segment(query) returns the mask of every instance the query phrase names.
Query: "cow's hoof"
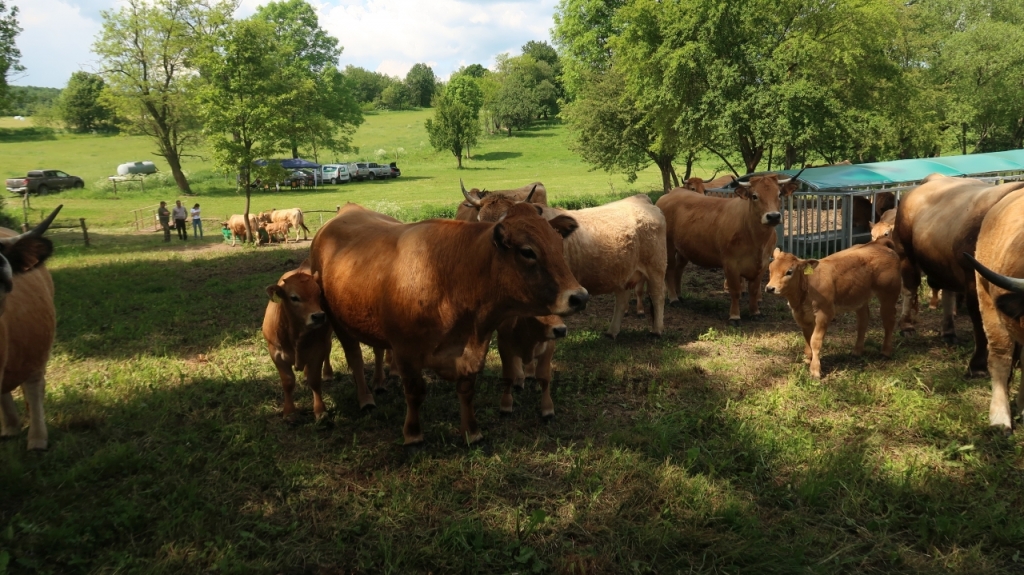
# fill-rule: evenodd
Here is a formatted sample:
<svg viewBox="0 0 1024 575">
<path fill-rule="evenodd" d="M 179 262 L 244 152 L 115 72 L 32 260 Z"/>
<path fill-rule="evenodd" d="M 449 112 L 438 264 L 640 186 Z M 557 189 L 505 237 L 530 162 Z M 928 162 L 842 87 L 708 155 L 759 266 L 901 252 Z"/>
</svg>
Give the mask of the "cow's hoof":
<svg viewBox="0 0 1024 575">
<path fill-rule="evenodd" d="M 955 334 L 945 334 L 941 336 L 943 341 L 946 345 L 954 346 L 958 344 L 958 339 Z"/>
<path fill-rule="evenodd" d="M 759 313 L 751 315 L 750 319 L 753 321 L 760 322 L 765 321 L 765 317 L 763 313 Z"/>
<path fill-rule="evenodd" d="M 408 453 L 410 452 L 414 453 L 418 451 L 418 448 L 421 448 L 424 444 L 424 439 L 422 434 L 418 435 L 405 437 L 403 446 L 404 450 Z"/>
<path fill-rule="evenodd" d="M 916 334 L 916 330 L 913 328 L 904 328 L 906 329 L 901 329 L 900 334 L 903 337 L 910 337 Z"/>
<path fill-rule="evenodd" d="M 47 440 L 29 440 L 27 448 L 30 451 L 46 451 L 48 448 L 48 444 Z"/>
<path fill-rule="evenodd" d="M 658 332 L 648 332 L 648 336 L 652 338 L 659 339 L 662 337 L 662 333 Z"/>
<path fill-rule="evenodd" d="M 970 379 L 984 378 L 988 378 L 990 375 L 987 368 L 977 368 L 969 367 L 965 374 L 965 378 Z"/>
<path fill-rule="evenodd" d="M 606 332 L 602 335 L 607 338 L 614 341 L 616 338 L 617 334 L 613 334 L 608 332 Z"/>
<path fill-rule="evenodd" d="M 730 326 L 735 327 L 740 327 L 740 320 L 738 319 L 729 319 L 728 322 Z"/>
<path fill-rule="evenodd" d="M 514 414 L 513 410 L 510 408 L 506 410 L 505 408 L 500 408 L 499 411 L 499 417 L 506 419 L 511 418 Z"/>
<path fill-rule="evenodd" d="M 467 445 L 472 446 L 476 446 L 480 444 L 483 440 L 483 436 L 481 432 L 478 431 L 474 433 L 464 432 L 463 435 Z"/>
<path fill-rule="evenodd" d="M 542 413 L 541 415 L 541 419 L 544 423 L 548 423 L 554 420 L 555 415 L 553 411 L 552 412 L 546 413 Z"/>
<path fill-rule="evenodd" d="M 670 300 L 667 304 L 671 307 L 682 307 L 682 303 L 681 300 L 677 299 L 675 300 Z"/>
<path fill-rule="evenodd" d="M 361 411 L 365 413 L 367 413 L 376 409 L 376 404 L 372 401 L 367 403 L 360 406 Z"/>
</svg>

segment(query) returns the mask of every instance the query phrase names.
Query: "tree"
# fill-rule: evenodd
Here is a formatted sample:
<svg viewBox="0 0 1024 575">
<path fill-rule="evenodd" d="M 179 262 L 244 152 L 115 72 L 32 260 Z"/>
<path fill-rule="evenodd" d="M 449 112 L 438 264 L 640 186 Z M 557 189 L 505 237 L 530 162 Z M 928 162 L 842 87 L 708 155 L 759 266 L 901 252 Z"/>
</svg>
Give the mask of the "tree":
<svg viewBox="0 0 1024 575">
<path fill-rule="evenodd" d="M 391 82 L 383 91 L 380 98 L 380 102 L 381 106 L 389 110 L 401 110 L 405 108 L 409 101 L 409 95 L 407 87 L 403 84 L 399 82 Z"/>
<path fill-rule="evenodd" d="M 219 50 L 210 50 L 196 56 L 203 79 L 196 90 L 196 99 L 216 163 L 225 170 L 238 173 L 246 198 L 244 214 L 249 238 L 253 237 L 249 222 L 252 176 L 257 167 L 257 160 L 269 158 L 288 147 L 289 143 L 285 137 L 289 132 L 288 117 L 280 112 L 292 103 L 293 83 L 302 79 L 290 77 L 292 52 L 277 35 L 274 25 L 254 18 L 231 23 L 218 37 Z"/>
<path fill-rule="evenodd" d="M 483 104 L 483 93 L 476 79 L 471 76 L 464 74 L 457 74 L 452 76 L 444 90 L 446 96 L 464 105 L 470 110 L 470 114 L 479 127 L 479 113 Z M 466 147 L 466 157 L 471 158 L 470 147 L 470 143 L 475 144 L 476 140 L 474 136 L 473 142 L 467 142 Z"/>
<path fill-rule="evenodd" d="M 193 193 L 180 163 L 189 149 L 197 147 L 201 136 L 201 127 L 188 95 L 188 84 L 193 80 L 194 70 L 189 63 L 189 56 L 203 40 L 197 37 L 195 17 L 212 22 L 223 22 L 235 7 L 233 3 L 221 2 L 208 6 L 189 1 L 162 0 L 152 3 L 136 0 L 129 0 L 121 9 L 102 12 L 103 29 L 93 46 L 94 52 L 100 56 L 102 72 L 108 83 L 108 101 L 117 112 L 121 125 L 132 132 L 143 134 L 153 139 L 157 146 L 157 154 L 166 160 L 179 190 L 186 194 Z"/>
<path fill-rule="evenodd" d="M 476 144 L 480 129 L 477 113 L 472 108 L 457 97 L 455 93 L 445 89 L 434 100 L 434 118 L 426 120 L 425 125 L 431 146 L 438 151 L 450 151 L 457 159 L 457 169 L 462 169 L 462 150 Z"/>
<path fill-rule="evenodd" d="M 434 93 L 437 80 L 433 71 L 427 64 L 419 63 L 413 66 L 406 75 L 405 82 L 408 92 L 410 103 L 415 106 L 424 107 L 428 107 L 431 103 Z"/>
<path fill-rule="evenodd" d="M 539 42 L 531 40 L 524 44 L 521 49 L 523 54 L 531 56 L 534 60 L 546 62 L 553 67 L 557 66 L 559 59 L 556 50 L 550 45 L 544 41 Z"/>
<path fill-rule="evenodd" d="M 344 70 L 344 74 L 348 81 L 349 86 L 355 100 L 360 103 L 368 103 L 380 100 L 383 90 L 394 81 L 386 75 L 376 72 L 372 72 L 363 68 L 349 65 Z"/>
<path fill-rule="evenodd" d="M 480 64 L 472 64 L 470 65 L 461 67 L 456 73 L 460 75 L 467 75 L 474 78 L 481 78 L 489 71 Z"/>
<path fill-rule="evenodd" d="M 254 18 L 272 24 L 287 55 L 288 74 L 294 81 L 291 102 L 282 111 L 288 118 L 287 136 L 293 158 L 299 157 L 299 146 L 307 148 L 316 158 L 322 148 L 338 153 L 347 151 L 354 129 L 363 121 L 361 111 L 342 75 L 335 66 L 342 51 L 336 39 L 320 28 L 316 11 L 304 0 L 282 0 L 259 7 Z"/>
<path fill-rule="evenodd" d="M 18 6 L 7 7 L 4 0 L 0 0 L 0 111 L 6 110 L 8 102 L 8 76 L 11 71 L 16 72 L 25 70 L 20 64 L 21 54 L 15 42 L 16 37 L 21 31 L 17 21 Z"/>
<path fill-rule="evenodd" d="M 97 75 L 86 72 L 79 71 L 73 73 L 66 86 L 62 91 L 58 104 L 58 113 L 64 124 L 76 131 L 83 132 L 108 127 L 112 115 L 110 110 L 102 100 L 105 84 L 103 78 Z"/>
</svg>

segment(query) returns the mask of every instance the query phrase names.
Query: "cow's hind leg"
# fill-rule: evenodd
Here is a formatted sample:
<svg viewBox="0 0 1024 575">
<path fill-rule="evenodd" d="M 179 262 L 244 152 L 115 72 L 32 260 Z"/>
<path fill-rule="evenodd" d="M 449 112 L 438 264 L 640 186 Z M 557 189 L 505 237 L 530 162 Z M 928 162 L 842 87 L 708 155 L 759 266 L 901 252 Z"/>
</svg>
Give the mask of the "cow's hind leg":
<svg viewBox="0 0 1024 575">
<path fill-rule="evenodd" d="M 969 284 L 965 298 L 965 305 L 972 323 L 975 342 L 975 348 L 967 372 L 967 377 L 978 377 L 988 375 L 988 340 L 985 333 L 980 311 L 978 295 L 974 285 Z"/>
<path fill-rule="evenodd" d="M 361 409 L 366 409 L 371 407 L 375 407 L 375 401 L 366 384 L 362 351 L 358 342 L 344 331 L 345 330 L 337 330 L 335 332 L 340 341 L 355 384 L 358 401 Z"/>
<path fill-rule="evenodd" d="M 928 306 L 930 310 L 934 310 L 938 309 L 940 298 L 940 290 L 935 287 L 931 288 L 931 293 Z"/>
<path fill-rule="evenodd" d="M 916 324 L 919 302 L 919 297 L 918 292 L 921 282 L 921 275 L 919 270 L 907 259 L 901 259 L 900 268 L 903 286 L 902 292 L 903 296 L 902 312 L 900 321 L 901 333 L 904 335 L 909 335 L 916 331 Z"/>
<path fill-rule="evenodd" d="M 30 420 L 27 446 L 29 450 L 45 450 L 48 446 L 48 432 L 45 420 L 44 406 L 45 388 L 45 372 L 39 372 L 24 382 L 21 387 L 28 407 Z"/>
<path fill-rule="evenodd" d="M 374 393 L 385 393 L 387 390 L 384 363 L 386 352 L 384 348 L 378 348 L 373 348 L 374 360 L 374 373 L 373 377 Z"/>
<path fill-rule="evenodd" d="M 638 318 L 642 318 L 646 315 L 643 303 L 643 299 L 645 292 L 645 283 L 642 279 L 634 288 L 634 295 L 636 299 L 636 314 Z"/>
<path fill-rule="evenodd" d="M 870 317 L 869 312 L 869 302 L 865 302 L 864 305 L 856 310 L 857 320 L 857 335 L 853 352 L 856 357 L 863 356 L 866 334 Z"/>
<path fill-rule="evenodd" d="M 621 323 L 628 305 L 628 300 L 629 292 L 625 289 L 620 289 L 615 292 L 615 302 L 612 320 L 609 329 L 605 335 L 614 340 L 621 329 Z"/>
<path fill-rule="evenodd" d="M 899 290 L 892 290 L 891 294 L 880 292 L 877 294 L 880 304 L 880 313 L 883 325 L 884 332 L 884 336 L 881 353 L 884 357 L 892 359 L 893 351 L 893 342 L 892 338 L 897 318 L 897 312 L 896 308 L 899 295 Z"/>
<path fill-rule="evenodd" d="M 0 437 L 8 438 L 19 436 L 21 429 L 21 422 L 11 392 L 0 394 Z"/>
<path fill-rule="evenodd" d="M 726 282 L 730 296 L 729 324 L 738 327 L 740 324 L 740 315 L 739 302 L 742 285 L 741 278 L 738 272 L 735 270 L 727 268 L 725 271 L 726 275 Z"/>
<path fill-rule="evenodd" d="M 680 295 L 682 274 L 688 262 L 681 254 L 672 250 L 669 254 L 667 262 L 667 266 L 665 275 L 666 291 L 670 305 L 681 305 Z"/>
<path fill-rule="evenodd" d="M 403 427 L 404 445 L 412 445 L 422 443 L 423 439 L 419 412 L 426 395 L 426 386 L 420 368 L 400 359 L 399 364 L 407 407 L 406 419 Z"/>
<path fill-rule="evenodd" d="M 649 276 L 647 283 L 652 309 L 652 335 L 661 336 L 664 332 L 664 328 L 665 286 L 661 274 Z"/>
<path fill-rule="evenodd" d="M 460 435 L 470 444 L 477 442 L 482 439 L 482 434 L 479 429 L 475 415 L 473 403 L 475 392 L 475 384 L 476 374 L 469 374 L 458 378 L 456 385 L 457 391 L 460 401 L 460 412 L 461 420 Z"/>
<path fill-rule="evenodd" d="M 943 315 L 941 323 L 941 334 L 943 341 L 949 345 L 955 345 L 957 341 L 955 330 L 954 318 L 956 303 L 956 293 L 948 289 L 940 291 L 941 297 L 942 309 Z M 933 290 L 933 295 L 937 290 Z"/>
<path fill-rule="evenodd" d="M 752 319 L 761 319 L 763 316 L 759 309 L 759 305 L 761 297 L 761 285 L 765 270 L 761 269 L 754 274 L 753 279 L 749 278 L 743 278 L 747 280 L 747 289 L 749 300 L 749 312 Z"/>
<path fill-rule="evenodd" d="M 550 392 L 550 384 L 552 372 L 552 360 L 555 348 L 555 341 L 549 341 L 540 357 L 536 359 L 537 363 L 537 369 L 536 374 L 540 389 L 541 416 L 546 419 L 554 416 L 554 407 Z"/>
</svg>

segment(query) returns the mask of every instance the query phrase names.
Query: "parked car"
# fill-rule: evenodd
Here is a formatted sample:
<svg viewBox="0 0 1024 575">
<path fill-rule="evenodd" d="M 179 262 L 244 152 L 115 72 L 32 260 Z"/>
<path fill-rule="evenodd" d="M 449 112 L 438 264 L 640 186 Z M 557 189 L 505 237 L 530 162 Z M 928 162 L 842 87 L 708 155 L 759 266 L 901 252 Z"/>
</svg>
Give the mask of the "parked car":
<svg viewBox="0 0 1024 575">
<path fill-rule="evenodd" d="M 298 169 L 292 171 L 284 180 L 283 187 L 297 188 L 303 186 L 314 186 L 314 175 L 311 171 L 303 169 Z"/>
<path fill-rule="evenodd" d="M 73 188 L 84 188 L 84 181 L 80 178 L 58 170 L 34 170 L 28 172 L 26 177 L 7 179 L 6 184 L 7 190 L 14 194 L 22 195 L 26 193 L 41 195 L 45 195 L 52 191 L 58 191 Z"/>
<path fill-rule="evenodd" d="M 322 166 L 321 171 L 323 181 L 333 184 L 346 183 L 352 180 L 349 173 L 347 165 L 341 164 L 326 164 Z"/>
<path fill-rule="evenodd" d="M 401 170 L 397 167 L 396 162 L 391 162 L 390 165 L 391 172 L 390 177 L 395 178 L 399 177 L 401 174 Z"/>
<path fill-rule="evenodd" d="M 361 181 L 369 177 L 369 171 L 368 164 L 360 162 L 354 163 L 347 164 L 348 171 L 351 179 Z"/>
<path fill-rule="evenodd" d="M 367 165 L 369 173 L 367 177 L 371 180 L 378 179 L 386 179 L 390 178 L 392 174 L 390 166 L 385 165 L 381 165 L 372 162 Z"/>
</svg>

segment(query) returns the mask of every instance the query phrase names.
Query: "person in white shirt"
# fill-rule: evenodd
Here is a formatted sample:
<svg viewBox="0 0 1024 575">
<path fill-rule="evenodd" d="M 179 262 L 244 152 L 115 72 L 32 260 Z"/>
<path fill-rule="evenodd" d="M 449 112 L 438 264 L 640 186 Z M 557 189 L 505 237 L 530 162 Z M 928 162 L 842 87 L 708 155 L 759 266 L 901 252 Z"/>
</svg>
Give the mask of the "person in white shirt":
<svg viewBox="0 0 1024 575">
<path fill-rule="evenodd" d="M 171 210 L 173 219 L 175 223 L 175 229 L 177 230 L 179 239 L 186 240 L 188 239 L 186 226 L 187 210 L 182 205 L 179 199 L 176 203 L 176 207 Z"/>
<path fill-rule="evenodd" d="M 190 211 L 192 220 L 193 236 L 201 238 L 203 235 L 201 216 L 200 204 L 196 203 Z"/>
</svg>

